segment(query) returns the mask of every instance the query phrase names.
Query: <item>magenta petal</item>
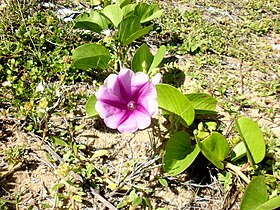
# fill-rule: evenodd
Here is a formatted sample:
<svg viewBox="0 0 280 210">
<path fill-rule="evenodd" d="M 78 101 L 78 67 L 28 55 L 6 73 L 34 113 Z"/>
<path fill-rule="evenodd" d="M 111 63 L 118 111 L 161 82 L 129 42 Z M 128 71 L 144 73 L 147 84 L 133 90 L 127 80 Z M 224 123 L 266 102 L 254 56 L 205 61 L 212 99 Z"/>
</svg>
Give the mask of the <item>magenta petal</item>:
<svg viewBox="0 0 280 210">
<path fill-rule="evenodd" d="M 124 117 L 127 113 L 127 111 L 121 110 L 118 111 L 120 112 L 117 112 L 112 115 L 111 116 L 104 119 L 104 123 L 105 123 L 107 127 L 114 129 L 117 129 L 118 128 L 120 123 Z"/>
<path fill-rule="evenodd" d="M 151 117 L 146 113 L 144 113 L 138 110 L 133 111 L 135 112 L 130 113 L 129 117 L 122 123 L 119 125 L 117 129 L 122 133 L 134 132 L 138 130 L 139 129 L 143 129 L 148 127 L 151 123 Z"/>
<path fill-rule="evenodd" d="M 151 83 L 147 83 L 143 88 L 141 91 L 141 93 L 138 98 L 138 103 L 143 106 L 144 109 L 148 112 L 150 116 L 152 116 L 158 113 L 158 109 L 157 94 L 155 86 Z"/>
<path fill-rule="evenodd" d="M 132 70 L 128 69 L 122 69 L 119 73 L 118 77 L 119 87 L 121 93 L 124 100 L 128 103 L 131 99 L 131 78 L 134 76 L 134 72 Z"/>
<path fill-rule="evenodd" d="M 137 131 L 138 127 L 136 118 L 134 114 L 132 112 L 127 119 L 121 124 L 119 125 L 117 129 L 122 133 L 128 133 Z"/>
<path fill-rule="evenodd" d="M 131 89 L 132 93 L 130 94 L 135 95 L 139 90 L 140 89 L 149 81 L 149 77 L 145 74 L 141 72 L 138 72 L 132 77 L 131 82 Z"/>
<path fill-rule="evenodd" d="M 143 113 L 144 111 L 142 111 L 143 109 L 144 109 L 149 116 L 153 116 L 158 113 L 158 103 L 156 99 L 151 99 L 149 100 L 145 100 L 140 102 L 142 103 L 139 103 L 139 111 L 140 109 L 140 105 L 142 108 L 141 110 Z"/>
<path fill-rule="evenodd" d="M 151 117 L 145 113 L 144 113 L 140 111 L 136 110 L 134 113 L 135 119 L 136 119 L 138 128 L 141 129 L 147 128 L 151 123 Z"/>
<path fill-rule="evenodd" d="M 101 118 L 107 118 L 121 111 L 119 108 L 115 107 L 101 101 L 97 101 L 95 105 L 95 108 Z"/>
</svg>

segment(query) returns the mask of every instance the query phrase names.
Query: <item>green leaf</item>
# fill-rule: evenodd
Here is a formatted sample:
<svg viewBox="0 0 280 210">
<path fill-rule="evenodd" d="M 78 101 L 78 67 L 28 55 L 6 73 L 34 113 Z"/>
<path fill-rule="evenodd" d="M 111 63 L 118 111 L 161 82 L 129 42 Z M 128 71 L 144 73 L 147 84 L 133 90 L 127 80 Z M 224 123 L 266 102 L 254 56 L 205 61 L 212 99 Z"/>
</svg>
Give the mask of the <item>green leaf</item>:
<svg viewBox="0 0 280 210">
<path fill-rule="evenodd" d="M 89 118 L 98 116 L 98 113 L 95 108 L 95 105 L 97 101 L 97 99 L 95 95 L 96 94 L 94 94 L 90 96 L 87 102 L 85 107 L 87 115 L 88 118 L 89 116 Z"/>
<path fill-rule="evenodd" d="M 197 143 L 201 151 L 206 158 L 218 168 L 220 169 L 224 169 L 224 165 L 222 161 L 226 158 L 229 152 L 230 148 L 228 141 L 226 140 L 224 136 L 217 132 L 214 132 L 201 143 L 199 139 L 196 138 Z"/>
<path fill-rule="evenodd" d="M 175 176 L 179 174 L 189 167 L 198 155 L 200 151 L 198 146 L 194 147 L 191 145 L 191 141 L 189 135 L 185 132 L 177 132 L 173 134 L 169 140 L 166 145 L 165 151 L 163 156 L 164 170 L 168 172 L 170 176 Z"/>
<path fill-rule="evenodd" d="M 263 204 L 268 200 L 268 195 L 265 182 L 263 177 L 261 176 L 257 176 L 259 177 L 255 177 L 248 186 L 244 194 L 241 204 L 240 210 L 255 210 Z M 265 209 L 268 210 L 270 209 Z"/>
<path fill-rule="evenodd" d="M 141 197 L 137 197 L 133 200 L 132 205 L 133 206 L 135 206 L 133 207 L 140 205 L 142 202 L 143 201 Z"/>
<path fill-rule="evenodd" d="M 133 14 L 134 10 L 136 6 L 136 4 L 129 4 L 125 6 L 122 8 L 123 17 L 126 17 Z"/>
<path fill-rule="evenodd" d="M 275 197 L 269 200 L 263 204 L 256 208 L 256 210 L 269 210 L 276 209 L 280 207 L 280 196 L 276 196 L 278 197 Z"/>
<path fill-rule="evenodd" d="M 135 8 L 134 14 L 139 17 L 141 23 L 147 22 L 152 20 L 156 18 L 158 18 L 163 14 L 163 10 L 160 10 L 157 4 L 152 4 L 150 5 L 146 3 L 139 3 Z"/>
<path fill-rule="evenodd" d="M 122 8 L 127 5 L 131 3 L 131 0 L 116 0 L 116 5 L 117 5 L 121 8 Z"/>
<path fill-rule="evenodd" d="M 73 195 L 73 197 L 72 198 L 76 201 L 82 203 L 83 201 L 81 196 L 79 195 Z"/>
<path fill-rule="evenodd" d="M 132 70 L 135 72 L 141 71 L 142 72 L 147 72 L 153 60 L 153 56 L 149 49 L 148 45 L 146 44 L 142 44 L 142 46 L 138 49 L 134 55 L 133 59 L 132 60 Z"/>
<path fill-rule="evenodd" d="M 162 186 L 167 187 L 168 187 L 168 183 L 166 179 L 162 178 L 158 178 L 159 181 Z"/>
<path fill-rule="evenodd" d="M 156 68 L 162 61 L 166 53 L 166 47 L 164 46 L 160 46 L 160 49 L 159 47 L 158 51 L 154 57 L 151 65 L 150 66 L 149 70 L 147 74 L 150 75 L 148 74 L 152 73 L 152 70 Z"/>
<path fill-rule="evenodd" d="M 195 110 L 196 114 L 215 114 L 216 105 L 217 101 L 214 98 L 207 94 L 203 93 L 196 93 L 192 94 L 186 94 L 186 96 L 191 102 Z"/>
<path fill-rule="evenodd" d="M 89 13 L 84 13 L 76 18 L 74 28 L 79 28 L 83 29 L 88 30 L 99 33 L 104 30 L 107 29 L 108 29 L 108 20 L 98 12 L 96 11 L 92 11 Z"/>
<path fill-rule="evenodd" d="M 246 147 L 244 143 L 244 141 L 242 141 L 238 143 L 233 149 L 231 156 L 231 161 L 235 161 L 245 156 L 246 154 Z"/>
<path fill-rule="evenodd" d="M 76 142 L 74 142 L 73 147 L 73 151 L 75 156 L 77 157 L 78 153 L 78 148 Z"/>
<path fill-rule="evenodd" d="M 152 209 L 152 206 L 150 201 L 149 198 L 145 197 L 143 197 L 143 199 L 145 203 L 143 204 L 145 204 L 144 207 L 145 209 L 145 205 L 146 206 L 150 207 L 147 209 Z"/>
<path fill-rule="evenodd" d="M 63 183 L 56 183 L 58 184 L 54 184 L 51 189 L 52 191 L 56 191 L 61 188 L 65 186 L 65 184 Z"/>
<path fill-rule="evenodd" d="M 103 14 L 112 22 L 115 27 L 118 27 L 119 23 L 122 21 L 123 17 L 122 11 L 120 7 L 118 5 L 114 4 L 115 5 L 109 5 L 105 7 L 102 11 Z"/>
<path fill-rule="evenodd" d="M 262 161 L 265 156 L 266 147 L 262 133 L 257 124 L 257 123 L 250 119 L 246 117 L 240 117 L 236 122 L 236 123 L 239 133 L 243 140 L 245 144 L 247 151 L 247 155 L 248 159 L 252 165 L 256 164 Z"/>
<path fill-rule="evenodd" d="M 91 158 L 92 159 L 103 156 L 109 154 L 108 150 L 97 150 L 97 152 L 96 150 Z"/>
<path fill-rule="evenodd" d="M 141 27 L 141 25 L 140 21 L 137 16 L 129 16 L 123 20 L 119 25 L 119 30 L 118 34 L 120 42 L 125 46 L 131 43 L 140 37 L 146 34 L 152 29 L 152 25 L 144 28 Z"/>
<path fill-rule="evenodd" d="M 66 147 L 69 147 L 69 145 L 64 141 L 60 138 L 56 136 L 52 136 L 52 140 L 53 139 L 55 144 L 58 145 Z"/>
<path fill-rule="evenodd" d="M 86 70 L 89 68 L 98 68 L 103 69 L 108 68 L 108 63 L 111 59 L 111 57 L 109 51 L 103 46 L 95 44 L 86 44 L 81 46 L 80 46 L 74 51 L 73 56 L 73 65 L 77 68 Z"/>
<path fill-rule="evenodd" d="M 182 94 L 179 90 L 174 87 L 167 84 L 157 84 L 156 87 L 157 92 L 158 96 L 158 103 L 159 107 L 165 110 L 173 113 L 179 116 L 190 126 L 192 123 L 194 119 L 195 113 L 193 107 L 191 103 L 184 94 Z"/>
</svg>

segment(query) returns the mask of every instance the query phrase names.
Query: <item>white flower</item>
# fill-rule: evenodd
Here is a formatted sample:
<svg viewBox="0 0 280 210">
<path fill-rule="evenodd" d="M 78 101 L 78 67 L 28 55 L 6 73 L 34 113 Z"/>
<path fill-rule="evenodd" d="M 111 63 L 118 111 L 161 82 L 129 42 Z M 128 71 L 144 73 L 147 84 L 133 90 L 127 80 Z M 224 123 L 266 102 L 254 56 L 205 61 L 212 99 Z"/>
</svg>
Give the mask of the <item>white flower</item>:
<svg viewBox="0 0 280 210">
<path fill-rule="evenodd" d="M 43 92 L 44 90 L 43 82 L 40 82 L 36 88 L 36 92 Z"/>
<path fill-rule="evenodd" d="M 110 36 L 111 35 L 111 31 L 113 30 L 110 29 L 106 29 L 108 30 L 102 30 L 104 31 L 100 32 L 106 36 Z"/>
<path fill-rule="evenodd" d="M 2 84 L 3 87 L 11 87 L 12 85 L 10 81 L 4 81 Z"/>
</svg>

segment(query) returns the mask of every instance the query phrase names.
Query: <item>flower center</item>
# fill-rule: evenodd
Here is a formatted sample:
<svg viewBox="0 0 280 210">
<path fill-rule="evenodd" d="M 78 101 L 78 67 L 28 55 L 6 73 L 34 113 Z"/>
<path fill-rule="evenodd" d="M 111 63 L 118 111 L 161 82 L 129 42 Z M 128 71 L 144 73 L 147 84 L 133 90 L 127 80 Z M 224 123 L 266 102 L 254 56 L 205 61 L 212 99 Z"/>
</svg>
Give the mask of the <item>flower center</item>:
<svg viewBox="0 0 280 210">
<path fill-rule="evenodd" d="M 128 110 L 132 111 L 136 109 L 137 107 L 137 105 L 135 101 L 130 101 L 127 105 Z"/>
</svg>

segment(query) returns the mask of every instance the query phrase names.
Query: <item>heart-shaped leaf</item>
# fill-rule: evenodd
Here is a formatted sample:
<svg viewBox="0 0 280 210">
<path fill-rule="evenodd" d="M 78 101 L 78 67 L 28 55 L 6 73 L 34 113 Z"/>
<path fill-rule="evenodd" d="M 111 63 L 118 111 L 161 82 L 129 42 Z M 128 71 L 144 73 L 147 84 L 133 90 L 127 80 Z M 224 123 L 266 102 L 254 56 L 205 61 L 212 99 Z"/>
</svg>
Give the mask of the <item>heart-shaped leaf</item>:
<svg viewBox="0 0 280 210">
<path fill-rule="evenodd" d="M 122 11 L 120 7 L 118 5 L 114 4 L 115 5 L 109 5 L 105 7 L 102 11 L 103 14 L 112 22 L 115 27 L 118 27 L 119 23 L 122 21 L 123 17 Z"/>
<path fill-rule="evenodd" d="M 94 94 L 90 96 L 87 102 L 85 107 L 87 115 L 87 117 L 91 118 L 94 117 L 98 116 L 98 114 L 95 108 L 95 105 L 97 101 L 97 99 L 95 95 L 96 94 Z"/>
<path fill-rule="evenodd" d="M 111 59 L 111 57 L 109 51 L 103 46 L 95 44 L 87 44 L 80 46 L 74 51 L 73 56 L 73 65 L 77 68 L 87 70 L 85 69 L 92 68 L 97 68 L 104 69 L 108 67 L 108 63 Z"/>
<path fill-rule="evenodd" d="M 98 12 L 96 11 L 92 11 L 89 13 L 84 13 L 76 18 L 75 23 L 75 28 L 79 28 L 83 29 L 88 30 L 99 33 L 104 30 L 108 29 L 108 20 Z"/>
<path fill-rule="evenodd" d="M 240 135 L 244 142 L 247 150 L 247 155 L 248 159 L 252 165 L 256 164 L 262 161 L 265 156 L 266 147 L 262 133 L 256 122 L 255 122 L 247 117 L 240 117 L 236 122 L 237 127 Z"/>
<path fill-rule="evenodd" d="M 119 25 L 119 27 L 118 36 L 120 41 L 124 46 L 129 44 L 131 43 L 140 37 L 146 34 L 152 29 L 152 25 L 144 28 L 141 27 L 141 24 L 139 18 L 136 16 L 129 16 L 123 20 Z"/>
<path fill-rule="evenodd" d="M 156 87 L 157 92 L 158 96 L 158 103 L 159 107 L 165 110 L 173 113 L 181 117 L 188 124 L 186 125 L 191 125 L 194 119 L 195 113 L 193 107 L 191 103 L 184 94 L 182 94 L 179 90 L 174 87 L 167 84 L 157 84 Z"/>
<path fill-rule="evenodd" d="M 138 16 L 140 20 L 141 23 L 144 23 L 152 20 L 156 18 L 158 18 L 163 14 L 163 10 L 160 10 L 157 4 L 152 4 L 150 5 L 146 3 L 139 3 L 135 8 L 134 15 Z"/>
<path fill-rule="evenodd" d="M 224 165 L 223 162 L 224 160 L 227 156 L 229 152 L 230 148 L 228 141 L 226 140 L 224 136 L 217 132 L 214 132 L 209 136 L 202 142 L 200 142 L 200 140 L 196 138 L 197 143 L 201 151 L 206 158 L 218 168 L 220 169 L 224 169 Z"/>
<path fill-rule="evenodd" d="M 149 49 L 148 45 L 147 44 L 143 44 L 136 52 L 132 60 L 132 70 L 135 72 L 141 71 L 142 72 L 147 72 L 153 60 L 153 56 Z"/>
<path fill-rule="evenodd" d="M 178 175 L 191 165 L 200 152 L 199 147 L 195 146 L 195 147 L 191 145 L 191 141 L 189 135 L 185 132 L 175 132 L 171 137 L 167 143 L 163 157 L 164 169 L 166 171 L 172 176 Z"/>
</svg>

